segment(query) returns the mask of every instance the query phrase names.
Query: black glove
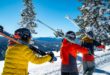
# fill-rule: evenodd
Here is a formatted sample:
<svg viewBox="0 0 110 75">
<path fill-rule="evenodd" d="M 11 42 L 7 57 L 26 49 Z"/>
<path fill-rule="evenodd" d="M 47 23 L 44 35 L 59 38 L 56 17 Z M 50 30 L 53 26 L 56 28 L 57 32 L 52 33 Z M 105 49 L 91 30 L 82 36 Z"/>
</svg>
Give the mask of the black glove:
<svg viewBox="0 0 110 75">
<path fill-rule="evenodd" d="M 54 34 L 56 37 L 60 37 L 64 36 L 64 34 L 61 30 L 57 30 Z"/>
<path fill-rule="evenodd" d="M 50 53 L 46 53 L 51 56 L 51 60 L 48 62 L 52 62 L 54 58 L 54 53 L 52 52 L 48 52 Z"/>
</svg>

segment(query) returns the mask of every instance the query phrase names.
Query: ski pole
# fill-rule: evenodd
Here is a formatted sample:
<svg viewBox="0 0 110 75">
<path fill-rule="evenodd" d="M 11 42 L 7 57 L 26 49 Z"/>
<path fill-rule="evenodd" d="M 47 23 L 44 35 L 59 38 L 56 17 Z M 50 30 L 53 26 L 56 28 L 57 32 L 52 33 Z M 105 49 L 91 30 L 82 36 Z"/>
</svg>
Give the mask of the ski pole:
<svg viewBox="0 0 110 75">
<path fill-rule="evenodd" d="M 41 20 L 37 19 L 38 22 L 50 29 L 55 32 L 57 31 L 51 27 L 43 22 Z"/>
<path fill-rule="evenodd" d="M 82 32 L 85 33 L 84 29 L 80 28 L 78 25 L 78 23 L 77 23 L 69 16 L 64 17 L 74 25 L 80 29 L 82 29 L 81 33 Z"/>
<path fill-rule="evenodd" d="M 72 19 L 72 18 L 68 16 L 64 17 L 77 27 L 79 28 L 78 24 L 73 20 Z"/>
</svg>

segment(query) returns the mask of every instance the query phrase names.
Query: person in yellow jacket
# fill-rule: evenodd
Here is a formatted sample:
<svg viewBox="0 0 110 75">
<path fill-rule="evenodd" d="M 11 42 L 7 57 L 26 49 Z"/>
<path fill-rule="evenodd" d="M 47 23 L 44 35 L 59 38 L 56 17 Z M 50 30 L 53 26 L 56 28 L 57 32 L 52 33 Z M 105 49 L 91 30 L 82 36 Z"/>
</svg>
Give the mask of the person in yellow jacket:
<svg viewBox="0 0 110 75">
<path fill-rule="evenodd" d="M 52 59 L 54 55 L 52 54 L 51 53 L 41 57 L 37 57 L 39 56 L 33 52 L 28 46 L 21 44 L 17 44 L 13 42 L 10 42 L 6 52 L 5 59 L 4 67 L 3 70 L 2 75 L 28 75 L 28 63 L 29 61 L 35 64 L 41 64 L 49 61 L 52 60 Z M 31 34 L 29 30 L 25 28 L 21 28 L 17 30 L 16 30 L 14 35 L 13 37 L 17 39 L 20 39 L 28 43 L 29 43 L 29 42 L 31 38 Z"/>
</svg>

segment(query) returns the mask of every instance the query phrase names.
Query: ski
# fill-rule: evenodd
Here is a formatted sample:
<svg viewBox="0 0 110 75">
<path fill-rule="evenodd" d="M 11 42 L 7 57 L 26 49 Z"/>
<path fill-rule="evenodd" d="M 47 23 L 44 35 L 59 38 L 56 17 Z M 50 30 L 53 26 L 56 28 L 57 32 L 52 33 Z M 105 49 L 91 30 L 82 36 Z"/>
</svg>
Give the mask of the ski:
<svg viewBox="0 0 110 75">
<path fill-rule="evenodd" d="M 77 34 L 75 35 L 81 35 L 82 33 L 86 33 L 84 28 L 82 28 L 79 26 L 78 25 L 70 16 L 66 16 L 65 18 L 69 21 L 76 27 L 80 29 L 80 31 L 75 33 Z"/>
<path fill-rule="evenodd" d="M 70 42 L 73 43 L 75 42 L 71 40 L 64 35 L 64 33 L 56 30 L 43 22 L 41 20 L 37 19 L 37 22 L 41 23 L 43 25 L 51 30 L 56 34 L 57 34 L 59 35 L 56 37 L 61 37 L 66 39 Z"/>
<path fill-rule="evenodd" d="M 21 40 L 17 40 L 11 36 L 13 35 L 5 31 L 4 30 L 3 26 L 0 26 L 0 35 L 1 35 L 10 40 L 16 43 L 21 44 L 27 45 L 31 50 L 38 54 L 42 56 L 46 55 L 47 53 L 41 50 L 40 50 L 32 45 L 25 42 Z M 56 59 L 58 58 L 54 57 L 54 61 L 58 60 Z"/>
</svg>

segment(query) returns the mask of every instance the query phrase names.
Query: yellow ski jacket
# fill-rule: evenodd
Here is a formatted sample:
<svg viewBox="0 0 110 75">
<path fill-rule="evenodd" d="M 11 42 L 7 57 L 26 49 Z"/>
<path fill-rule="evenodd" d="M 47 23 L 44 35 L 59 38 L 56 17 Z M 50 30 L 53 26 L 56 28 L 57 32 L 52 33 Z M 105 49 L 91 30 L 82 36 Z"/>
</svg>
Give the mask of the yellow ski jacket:
<svg viewBox="0 0 110 75">
<path fill-rule="evenodd" d="M 6 52 L 5 59 L 5 61 L 2 75 L 28 75 L 28 63 L 29 61 L 36 64 L 41 64 L 46 62 L 50 60 L 52 58 L 50 57 L 52 56 L 48 55 L 42 57 L 38 57 L 32 50 L 27 47 L 29 46 L 18 44 L 17 44 L 13 46 L 9 46 Z"/>
</svg>

